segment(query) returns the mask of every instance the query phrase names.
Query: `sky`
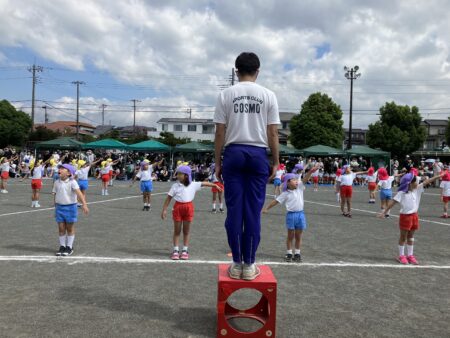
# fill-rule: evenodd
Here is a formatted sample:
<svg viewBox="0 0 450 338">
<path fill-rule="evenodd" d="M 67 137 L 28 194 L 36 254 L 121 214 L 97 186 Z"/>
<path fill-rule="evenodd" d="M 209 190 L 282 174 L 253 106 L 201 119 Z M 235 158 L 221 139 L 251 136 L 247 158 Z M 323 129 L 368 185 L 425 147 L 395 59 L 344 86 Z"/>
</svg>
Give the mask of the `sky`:
<svg viewBox="0 0 450 338">
<path fill-rule="evenodd" d="M 213 117 L 215 103 L 220 90 L 230 85 L 235 58 L 243 51 L 255 52 L 262 62 L 257 82 L 275 92 L 281 112 L 298 112 L 309 95 L 316 92 L 326 93 L 340 106 L 344 114 L 344 127 L 348 127 L 350 81 L 345 78 L 344 66 L 359 66 L 360 78 L 354 81 L 353 108 L 353 128 L 364 128 L 378 120 L 378 109 L 388 101 L 418 107 L 424 119 L 448 119 L 450 112 L 450 1 L 391 1 L 251 0 L 221 0 L 148 1 L 130 0 L 0 0 L 0 99 L 7 99 L 23 111 L 30 112 L 32 79 L 28 69 L 34 64 L 41 67 L 36 84 L 36 124 L 44 121 L 44 106 L 47 107 L 49 121 L 76 119 L 76 86 L 71 82 L 84 81 L 80 88 L 80 121 L 97 125 L 102 123 L 101 105 L 106 104 L 104 123 L 119 126 L 133 124 L 133 104 L 131 100 L 136 100 L 136 124 L 152 126 L 162 117 L 188 117 L 209 118 Z"/>
</svg>

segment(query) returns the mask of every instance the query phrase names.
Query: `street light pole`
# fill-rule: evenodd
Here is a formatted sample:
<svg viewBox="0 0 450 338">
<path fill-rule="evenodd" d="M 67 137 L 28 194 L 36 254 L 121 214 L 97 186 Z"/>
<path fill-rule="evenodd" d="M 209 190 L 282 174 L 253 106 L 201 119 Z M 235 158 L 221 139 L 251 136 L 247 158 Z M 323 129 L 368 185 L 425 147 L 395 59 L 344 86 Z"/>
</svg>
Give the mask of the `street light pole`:
<svg viewBox="0 0 450 338">
<path fill-rule="evenodd" d="M 355 80 L 361 76 L 361 73 L 356 73 L 359 69 L 358 65 L 353 67 L 354 68 L 348 68 L 346 65 L 344 68 L 345 73 L 345 77 L 350 80 L 350 97 L 349 118 L 349 136 L 348 140 L 347 149 L 351 149 L 352 147 L 352 111 L 353 91 L 353 80 Z"/>
<path fill-rule="evenodd" d="M 73 81 L 72 84 L 76 85 L 77 89 L 77 96 L 76 115 L 76 140 L 79 141 L 79 103 L 79 86 L 85 84 L 85 82 L 81 81 Z"/>
</svg>

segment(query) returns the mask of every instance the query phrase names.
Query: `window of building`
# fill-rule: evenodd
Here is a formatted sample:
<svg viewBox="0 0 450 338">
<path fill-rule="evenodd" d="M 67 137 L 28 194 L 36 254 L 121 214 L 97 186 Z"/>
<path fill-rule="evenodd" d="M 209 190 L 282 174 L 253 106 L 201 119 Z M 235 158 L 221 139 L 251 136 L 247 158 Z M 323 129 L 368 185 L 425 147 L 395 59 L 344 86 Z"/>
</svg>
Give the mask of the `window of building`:
<svg viewBox="0 0 450 338">
<path fill-rule="evenodd" d="M 188 131 L 191 132 L 196 132 L 197 130 L 197 125 L 188 125 Z"/>
<path fill-rule="evenodd" d="M 168 125 L 166 124 L 162 124 L 162 131 L 168 131 Z"/>
<path fill-rule="evenodd" d="M 182 125 L 180 124 L 176 125 L 174 125 L 174 131 L 177 132 L 182 132 Z"/>
</svg>

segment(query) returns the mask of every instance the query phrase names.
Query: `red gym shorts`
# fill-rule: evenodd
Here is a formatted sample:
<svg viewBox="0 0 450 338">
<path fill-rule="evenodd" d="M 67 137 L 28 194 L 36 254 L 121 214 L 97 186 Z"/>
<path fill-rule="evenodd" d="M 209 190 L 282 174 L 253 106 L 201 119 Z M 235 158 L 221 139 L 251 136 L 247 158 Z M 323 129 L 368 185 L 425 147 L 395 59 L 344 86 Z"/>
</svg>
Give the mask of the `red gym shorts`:
<svg viewBox="0 0 450 338">
<path fill-rule="evenodd" d="M 32 189 L 41 189 L 42 187 L 42 180 L 40 179 L 32 179 L 31 184 Z"/>
<path fill-rule="evenodd" d="M 194 217 L 194 204 L 191 202 L 181 203 L 183 202 L 175 202 L 173 209 L 173 220 L 179 222 L 183 221 L 192 222 L 192 221 Z"/>
<path fill-rule="evenodd" d="M 214 184 L 215 184 L 221 188 L 223 192 L 224 188 L 224 185 L 222 183 L 218 182 L 214 182 Z M 212 187 L 211 190 L 214 193 L 220 192 L 219 191 L 216 187 Z"/>
<path fill-rule="evenodd" d="M 419 224 L 418 213 L 415 213 L 411 214 L 400 214 L 399 222 L 399 226 L 401 230 L 407 230 L 409 231 L 414 230 L 418 230 L 419 228 Z"/>
<path fill-rule="evenodd" d="M 376 183 L 374 182 L 369 182 L 368 185 L 368 190 L 371 191 L 375 191 L 376 189 Z"/>
<path fill-rule="evenodd" d="M 319 179 L 319 177 L 318 176 L 314 176 L 313 179 L 313 183 L 316 184 L 318 183 Z"/>
<path fill-rule="evenodd" d="M 109 182 L 110 180 L 110 175 L 108 174 L 103 174 L 101 177 L 103 182 Z"/>
<path fill-rule="evenodd" d="M 1 173 L 1 177 L 4 181 L 5 180 L 9 179 L 9 173 L 8 171 L 4 171 Z"/>
<path fill-rule="evenodd" d="M 341 197 L 346 198 L 351 198 L 352 196 L 352 186 L 341 186 L 340 189 L 340 193 Z"/>
<path fill-rule="evenodd" d="M 443 202 L 446 203 L 450 201 L 450 196 L 443 196 Z"/>
</svg>

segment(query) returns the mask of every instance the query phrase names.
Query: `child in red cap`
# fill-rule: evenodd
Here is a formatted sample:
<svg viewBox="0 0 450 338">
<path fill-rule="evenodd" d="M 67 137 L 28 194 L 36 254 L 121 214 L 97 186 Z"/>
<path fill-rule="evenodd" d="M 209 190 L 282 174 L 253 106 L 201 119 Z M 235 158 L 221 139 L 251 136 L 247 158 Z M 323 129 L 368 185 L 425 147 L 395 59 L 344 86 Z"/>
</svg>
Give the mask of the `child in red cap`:
<svg viewBox="0 0 450 338">
<path fill-rule="evenodd" d="M 440 185 L 441 191 L 441 201 L 443 202 L 444 206 L 444 212 L 441 218 L 449 218 L 448 213 L 448 203 L 450 200 L 450 174 L 447 169 L 442 176 L 441 179 L 442 180 Z"/>
<path fill-rule="evenodd" d="M 370 167 L 367 172 L 367 177 L 369 196 L 369 203 L 374 204 L 375 202 L 375 196 L 376 186 L 377 174 L 374 169 L 374 167 Z"/>
</svg>

